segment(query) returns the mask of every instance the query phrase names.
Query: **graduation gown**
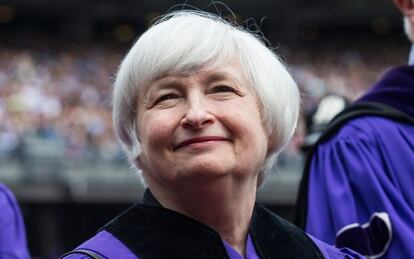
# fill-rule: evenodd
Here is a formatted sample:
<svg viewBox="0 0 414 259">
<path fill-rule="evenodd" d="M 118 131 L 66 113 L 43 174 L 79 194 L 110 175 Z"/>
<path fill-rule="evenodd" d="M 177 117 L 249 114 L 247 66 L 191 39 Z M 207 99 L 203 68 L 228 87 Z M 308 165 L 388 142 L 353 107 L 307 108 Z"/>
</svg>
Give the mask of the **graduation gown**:
<svg viewBox="0 0 414 259">
<path fill-rule="evenodd" d="M 163 208 L 156 200 L 148 190 L 144 196 L 143 204 L 135 205 L 109 223 L 95 236 L 77 248 L 95 252 L 103 258 L 147 259 L 176 258 L 190 258 L 205 259 L 209 258 L 244 259 L 235 250 L 220 238 L 219 234 L 209 227 L 179 213 Z M 325 244 L 307 235 L 295 226 L 280 218 L 262 206 L 256 204 L 247 241 L 245 259 L 268 258 L 362 258 L 357 254 L 345 249 L 341 251 Z M 67 259 L 91 258 L 79 253 L 73 253 L 63 258 Z"/>
<path fill-rule="evenodd" d="M 338 127 L 314 147 L 302 180 L 298 202 L 299 206 L 296 222 L 312 235 L 325 242 L 341 247 L 350 247 L 370 258 L 414 258 L 414 190 L 414 66 L 404 66 L 392 69 L 360 99 L 356 101 L 355 105 L 366 103 L 378 104 L 394 110 L 407 119 L 397 119 L 387 116 L 368 114 L 354 117 Z"/>
</svg>

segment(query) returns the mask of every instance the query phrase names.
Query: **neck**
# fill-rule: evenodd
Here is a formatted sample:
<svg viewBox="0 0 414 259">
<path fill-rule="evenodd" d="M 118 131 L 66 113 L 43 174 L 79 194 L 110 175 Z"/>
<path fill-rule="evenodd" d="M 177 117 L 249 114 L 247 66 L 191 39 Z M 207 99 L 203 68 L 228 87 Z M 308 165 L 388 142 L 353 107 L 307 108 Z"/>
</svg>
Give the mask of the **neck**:
<svg viewBox="0 0 414 259">
<path fill-rule="evenodd" d="M 208 183 L 195 183 L 183 184 L 181 181 L 177 188 L 172 187 L 168 189 L 162 188 L 150 188 L 157 200 L 166 208 L 179 212 L 192 218 L 212 228 L 229 244 L 242 255 L 245 255 L 246 245 L 246 241 L 256 196 L 256 181 L 253 179 L 249 182 L 231 179 L 223 179 Z"/>
</svg>

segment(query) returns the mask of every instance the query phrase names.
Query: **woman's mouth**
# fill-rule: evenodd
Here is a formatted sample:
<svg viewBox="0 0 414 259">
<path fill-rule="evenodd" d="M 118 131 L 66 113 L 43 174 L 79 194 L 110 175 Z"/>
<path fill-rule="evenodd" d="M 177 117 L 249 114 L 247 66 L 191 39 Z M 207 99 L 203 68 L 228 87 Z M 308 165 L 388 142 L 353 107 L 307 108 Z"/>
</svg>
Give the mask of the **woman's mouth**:
<svg viewBox="0 0 414 259">
<path fill-rule="evenodd" d="M 176 150 L 183 147 L 206 143 L 211 142 L 224 141 L 228 141 L 228 138 L 217 136 L 204 136 L 200 137 L 196 137 L 188 139 L 178 143 L 174 148 L 174 150 Z"/>
</svg>

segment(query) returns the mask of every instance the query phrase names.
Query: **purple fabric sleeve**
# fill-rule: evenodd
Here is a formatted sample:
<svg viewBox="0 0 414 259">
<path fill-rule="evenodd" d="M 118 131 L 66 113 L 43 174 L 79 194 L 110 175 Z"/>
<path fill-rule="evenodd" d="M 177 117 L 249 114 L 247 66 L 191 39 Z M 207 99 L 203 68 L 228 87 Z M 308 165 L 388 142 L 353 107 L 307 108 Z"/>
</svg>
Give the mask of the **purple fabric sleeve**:
<svg viewBox="0 0 414 259">
<path fill-rule="evenodd" d="M 95 252 L 101 255 L 105 258 L 110 259 L 115 259 L 119 258 L 126 259 L 138 259 L 138 257 L 133 254 L 126 246 L 111 234 L 106 231 L 101 231 L 93 237 L 84 243 L 77 247 L 77 249 L 87 249 Z M 88 256 L 80 254 L 71 254 L 63 258 L 67 259 L 90 259 Z"/>
<path fill-rule="evenodd" d="M 23 219 L 19 207 L 15 198 L 13 194 L 4 184 L 0 183 L 0 258 L 10 258 L 25 259 L 30 257 L 27 246 L 26 235 Z"/>
<path fill-rule="evenodd" d="M 327 243 L 350 247 L 367 256 L 384 256 L 380 258 L 414 258 L 413 240 L 414 236 L 414 201 L 412 189 L 414 185 L 414 126 L 395 122 L 379 117 L 363 117 L 352 121 L 342 128 L 335 137 L 319 146 L 311 161 L 308 200 L 308 212 L 306 226 L 306 231 L 317 238 Z"/>
</svg>

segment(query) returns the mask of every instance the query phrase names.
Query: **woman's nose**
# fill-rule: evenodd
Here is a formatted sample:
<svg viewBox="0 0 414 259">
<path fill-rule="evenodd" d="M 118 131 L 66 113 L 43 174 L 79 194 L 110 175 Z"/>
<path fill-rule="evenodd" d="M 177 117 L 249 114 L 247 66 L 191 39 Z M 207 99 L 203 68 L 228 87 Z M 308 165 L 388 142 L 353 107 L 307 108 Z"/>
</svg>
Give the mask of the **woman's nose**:
<svg viewBox="0 0 414 259">
<path fill-rule="evenodd" d="M 201 98 L 193 98 L 189 100 L 188 101 L 188 106 L 186 113 L 181 122 L 182 126 L 186 128 L 199 129 L 200 129 L 214 122 L 214 117 L 210 112 L 207 107 L 206 101 Z"/>
</svg>

